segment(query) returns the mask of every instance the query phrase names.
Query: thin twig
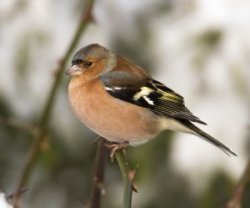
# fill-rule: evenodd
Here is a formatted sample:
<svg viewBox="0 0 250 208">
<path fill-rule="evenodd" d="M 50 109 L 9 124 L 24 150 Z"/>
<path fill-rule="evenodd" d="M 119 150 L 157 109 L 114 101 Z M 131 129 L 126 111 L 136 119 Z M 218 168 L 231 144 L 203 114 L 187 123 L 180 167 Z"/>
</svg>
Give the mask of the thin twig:
<svg viewBox="0 0 250 208">
<path fill-rule="evenodd" d="M 135 188 L 133 182 L 135 175 L 135 171 L 130 170 L 129 164 L 128 163 L 125 157 L 124 151 L 123 150 L 119 150 L 115 152 L 115 157 L 119 166 L 122 176 L 124 184 L 123 203 L 123 208 L 131 208 L 132 202 L 132 193 Z"/>
<path fill-rule="evenodd" d="M 19 193 L 12 193 L 6 196 L 6 199 L 9 201 L 13 201 L 13 198 L 14 200 L 17 195 L 21 195 L 27 191 L 27 189 L 21 189 Z"/>
<path fill-rule="evenodd" d="M 3 125 L 7 126 L 21 129 L 26 131 L 34 136 L 37 134 L 38 128 L 35 126 L 29 123 L 23 121 L 16 118 L 8 118 L 0 117 L 0 125 Z"/>
<path fill-rule="evenodd" d="M 105 192 L 103 185 L 104 185 L 104 181 L 105 165 L 106 160 L 108 153 L 107 149 L 104 145 L 104 138 L 99 138 L 97 145 L 97 149 L 95 163 L 95 169 L 93 178 L 92 187 L 89 204 L 87 207 L 90 208 L 99 208 L 101 203 L 101 197 Z"/>
<path fill-rule="evenodd" d="M 245 191 L 246 187 L 249 187 L 250 183 L 250 158 L 249 160 L 246 167 L 244 172 L 239 181 L 238 185 L 236 187 L 234 192 L 232 196 L 228 202 L 225 206 L 225 208 L 240 208 L 241 206 L 242 201 Z"/>
<path fill-rule="evenodd" d="M 92 19 L 92 9 L 94 4 L 94 0 L 87 0 L 86 5 L 82 14 L 81 19 L 79 25 L 71 42 L 63 58 L 59 64 L 56 71 L 56 76 L 53 84 L 50 91 L 43 111 L 42 110 L 41 118 L 37 135 L 35 138 L 33 143 L 28 152 L 27 156 L 21 176 L 17 186 L 17 192 L 19 192 L 27 182 L 30 177 L 33 166 L 40 151 L 40 146 L 44 139 L 50 119 L 52 110 L 55 100 L 60 84 L 65 67 L 65 66 L 73 51 L 80 39 L 88 24 Z M 14 208 L 18 208 L 19 195 L 14 199 Z"/>
</svg>

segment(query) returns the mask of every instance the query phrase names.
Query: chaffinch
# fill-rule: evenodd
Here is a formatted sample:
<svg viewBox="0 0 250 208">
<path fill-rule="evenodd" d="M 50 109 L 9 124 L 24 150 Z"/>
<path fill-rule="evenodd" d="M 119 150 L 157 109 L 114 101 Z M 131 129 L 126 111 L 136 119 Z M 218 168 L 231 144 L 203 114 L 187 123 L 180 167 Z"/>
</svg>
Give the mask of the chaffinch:
<svg viewBox="0 0 250 208">
<path fill-rule="evenodd" d="M 115 150 L 119 149 L 119 146 L 134 145 L 141 144 L 154 137 L 162 131 L 166 129 L 184 132 L 194 134 L 202 138 L 216 146 L 229 155 L 237 155 L 226 146 L 216 139 L 206 133 L 193 124 L 195 122 L 202 124 L 207 124 L 192 114 L 185 106 L 183 97 L 161 83 L 150 77 L 142 68 L 131 61 L 119 55 L 98 44 L 90 44 L 76 52 L 73 57 L 72 66 L 66 70 L 66 74 L 72 76 L 68 90 L 70 103 L 77 117 L 89 128 L 99 135 L 116 144 Z"/>
</svg>

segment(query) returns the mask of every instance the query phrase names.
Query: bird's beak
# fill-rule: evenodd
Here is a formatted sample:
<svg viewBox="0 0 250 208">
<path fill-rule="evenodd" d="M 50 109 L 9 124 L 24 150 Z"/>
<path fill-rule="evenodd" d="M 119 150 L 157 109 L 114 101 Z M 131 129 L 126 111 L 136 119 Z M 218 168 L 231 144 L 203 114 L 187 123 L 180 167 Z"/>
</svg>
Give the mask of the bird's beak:
<svg viewBox="0 0 250 208">
<path fill-rule="evenodd" d="M 74 65 L 72 66 L 65 71 L 66 76 L 67 75 L 74 76 L 82 74 L 82 70 L 81 67 L 77 66 L 78 65 Z"/>
</svg>

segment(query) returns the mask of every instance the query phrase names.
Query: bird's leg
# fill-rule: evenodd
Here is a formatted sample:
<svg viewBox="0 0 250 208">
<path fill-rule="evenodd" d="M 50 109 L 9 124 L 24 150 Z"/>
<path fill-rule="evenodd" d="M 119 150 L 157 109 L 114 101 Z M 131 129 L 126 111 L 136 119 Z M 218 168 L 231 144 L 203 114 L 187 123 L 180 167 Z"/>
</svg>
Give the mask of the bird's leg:
<svg viewBox="0 0 250 208">
<path fill-rule="evenodd" d="M 128 145 L 128 142 L 123 142 L 125 143 L 106 143 L 105 146 L 111 150 L 110 157 L 112 162 L 113 160 L 114 162 L 114 158 L 116 151 L 121 150 L 123 150 L 124 155 L 126 154 L 125 150 Z"/>
</svg>

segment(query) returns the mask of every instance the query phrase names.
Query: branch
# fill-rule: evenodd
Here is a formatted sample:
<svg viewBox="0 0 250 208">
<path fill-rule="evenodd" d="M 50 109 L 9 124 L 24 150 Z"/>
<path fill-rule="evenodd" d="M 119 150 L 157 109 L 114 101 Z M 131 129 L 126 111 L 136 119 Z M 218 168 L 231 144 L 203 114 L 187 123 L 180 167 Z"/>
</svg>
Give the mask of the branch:
<svg viewBox="0 0 250 208">
<path fill-rule="evenodd" d="M 239 181 L 239 182 L 232 196 L 226 205 L 225 208 L 237 208 L 241 207 L 242 200 L 245 192 L 246 191 L 246 187 L 249 187 L 250 183 L 250 158 L 245 169 L 245 170 Z"/>
<path fill-rule="evenodd" d="M 131 208 L 132 202 L 132 192 L 134 191 L 138 192 L 137 191 L 133 183 L 136 171 L 134 171 L 130 170 L 129 165 L 125 157 L 125 152 L 124 154 L 123 150 L 118 150 L 117 152 L 116 150 L 115 156 L 121 172 L 124 183 L 124 187 L 123 202 L 123 208 Z"/>
<path fill-rule="evenodd" d="M 0 116 L 0 125 L 4 125 L 10 127 L 18 128 L 26 131 L 31 134 L 31 135 L 36 136 L 38 129 L 37 127 L 28 123 L 23 121 L 16 118 L 5 118 Z"/>
<path fill-rule="evenodd" d="M 104 138 L 99 138 L 98 144 L 97 145 L 97 149 L 95 163 L 95 168 L 93 180 L 92 184 L 92 188 L 90 198 L 89 205 L 86 207 L 93 208 L 98 208 L 100 207 L 101 199 L 101 195 L 103 195 L 104 191 L 103 185 L 105 168 L 105 162 L 107 157 L 107 153 L 108 153 L 107 149 L 104 145 Z"/>
<path fill-rule="evenodd" d="M 80 39 L 87 26 L 92 19 L 91 13 L 94 4 L 94 0 L 88 0 L 82 14 L 80 22 L 71 43 L 70 43 L 69 47 L 66 52 L 64 58 L 60 62 L 56 70 L 56 76 L 53 84 L 50 91 L 45 105 L 42 114 L 38 128 L 38 132 L 35 138 L 33 143 L 28 152 L 27 156 L 22 173 L 17 186 L 17 192 L 21 192 L 20 191 L 30 178 L 31 172 L 38 155 L 40 151 L 40 146 L 44 139 L 47 130 L 51 115 L 52 110 L 55 100 L 60 84 L 65 67 L 65 66 L 73 51 Z M 17 196 L 14 201 L 14 207 L 17 208 L 18 206 L 19 196 Z"/>
</svg>

